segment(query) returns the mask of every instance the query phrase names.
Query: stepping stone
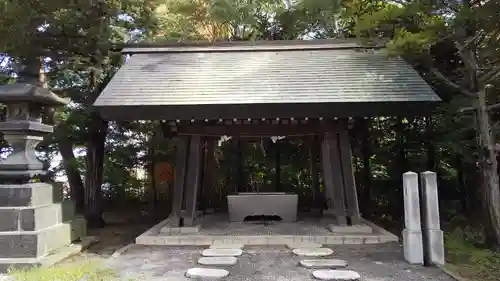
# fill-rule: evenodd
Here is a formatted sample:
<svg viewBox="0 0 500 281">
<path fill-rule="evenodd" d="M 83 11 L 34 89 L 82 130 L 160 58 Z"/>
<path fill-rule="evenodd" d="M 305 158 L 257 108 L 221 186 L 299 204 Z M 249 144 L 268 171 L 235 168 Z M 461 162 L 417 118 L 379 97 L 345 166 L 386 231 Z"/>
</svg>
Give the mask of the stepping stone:
<svg viewBox="0 0 500 281">
<path fill-rule="evenodd" d="M 299 243 L 290 243 L 286 245 L 288 249 L 305 248 L 321 248 L 322 246 L 321 244 L 313 243 L 297 242 Z"/>
<path fill-rule="evenodd" d="M 300 261 L 300 265 L 306 268 L 312 268 L 316 269 L 325 268 L 333 269 L 338 268 L 344 268 L 348 265 L 346 261 L 345 260 L 333 259 L 316 259 L 314 260 L 302 260 Z"/>
<path fill-rule="evenodd" d="M 299 256 L 314 257 L 327 256 L 333 254 L 333 250 L 332 250 L 328 248 L 296 248 L 298 249 L 294 249 L 293 252 L 294 254 Z"/>
<path fill-rule="evenodd" d="M 207 249 L 202 251 L 202 256 L 209 257 L 226 257 L 233 256 L 233 257 L 242 255 L 243 251 L 240 249 Z"/>
<path fill-rule="evenodd" d="M 217 244 L 213 244 L 208 248 L 211 249 L 241 249 L 245 246 L 242 244 L 229 244 L 215 243 Z"/>
<path fill-rule="evenodd" d="M 223 256 L 221 257 L 203 257 L 198 260 L 198 263 L 202 265 L 225 266 L 228 266 L 237 264 L 237 258 L 235 257 Z"/>
<path fill-rule="evenodd" d="M 313 276 L 318 279 L 325 280 L 350 281 L 355 281 L 360 280 L 361 277 L 360 274 L 354 271 L 348 270 L 315 270 L 317 271 L 313 271 Z"/>
<path fill-rule="evenodd" d="M 201 268 L 190 268 L 186 273 L 186 277 L 195 279 L 199 278 L 204 279 L 213 279 L 211 280 L 217 279 L 221 279 L 228 276 L 229 272 L 226 270 L 221 269 Z"/>
</svg>

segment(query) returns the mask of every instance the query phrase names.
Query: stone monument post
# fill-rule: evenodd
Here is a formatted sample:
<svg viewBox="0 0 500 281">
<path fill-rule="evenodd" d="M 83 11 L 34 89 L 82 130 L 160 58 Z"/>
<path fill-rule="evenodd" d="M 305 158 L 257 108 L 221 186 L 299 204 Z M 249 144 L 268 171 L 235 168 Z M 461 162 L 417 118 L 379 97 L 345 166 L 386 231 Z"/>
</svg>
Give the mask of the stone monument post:
<svg viewBox="0 0 500 281">
<path fill-rule="evenodd" d="M 423 255 L 423 245 L 421 224 L 420 215 L 420 207 L 418 179 L 418 175 L 413 172 L 408 172 L 403 174 L 404 211 L 405 224 L 405 228 L 402 232 L 404 256 L 407 261 L 411 264 L 424 264 Z"/>
<path fill-rule="evenodd" d="M 435 265 L 444 265 L 445 261 L 444 246 L 443 232 L 440 227 L 439 202 L 438 198 L 437 181 L 436 173 L 428 171 L 420 173 L 422 196 L 422 207 L 424 236 L 426 240 L 425 247 L 426 258 L 427 258 L 429 262 Z"/>
<path fill-rule="evenodd" d="M 61 98 L 45 88 L 22 81 L 16 84 L 0 85 L 0 102 L 6 106 L 6 120 L 0 122 L 0 130 L 3 134 L 5 139 L 11 146 L 13 151 L 8 157 L 0 161 L 0 271 L 6 271 L 10 266 L 19 267 L 42 265 L 48 254 L 61 249 L 84 236 L 86 229 L 85 220 L 75 217 L 75 208 L 73 202 L 63 199 L 62 186 L 47 181 L 47 166 L 35 156 L 36 145 L 42 140 L 43 136 L 53 131 L 53 127 L 42 123 L 42 109 L 46 107 L 66 105 L 69 101 Z"/>
</svg>

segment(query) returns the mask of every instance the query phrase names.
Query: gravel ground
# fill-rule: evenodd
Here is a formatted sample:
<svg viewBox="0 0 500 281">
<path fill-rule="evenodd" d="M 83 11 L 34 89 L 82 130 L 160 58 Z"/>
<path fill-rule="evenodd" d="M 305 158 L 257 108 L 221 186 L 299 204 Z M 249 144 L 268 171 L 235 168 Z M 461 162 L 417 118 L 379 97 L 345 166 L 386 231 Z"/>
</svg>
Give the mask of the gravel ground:
<svg viewBox="0 0 500 281">
<path fill-rule="evenodd" d="M 400 247 L 394 243 L 367 245 L 337 245 L 329 247 L 335 251 L 332 257 L 347 260 L 349 264 L 349 269 L 357 271 L 362 277 L 364 281 L 450 281 L 454 280 L 439 269 L 408 265 L 403 259 Z M 125 281 L 132 277 L 142 280 L 154 281 L 167 280 L 171 281 L 188 280 L 184 275 L 187 270 L 192 267 L 204 267 L 196 264 L 203 248 L 189 247 L 178 248 L 159 246 L 146 246 L 134 245 L 120 256 L 106 260 L 109 265 L 116 269 Z M 234 266 L 225 268 L 230 272 L 230 276 L 224 279 L 228 281 L 310 281 L 315 280 L 312 276 L 312 270 L 299 267 L 298 263 L 302 258 L 295 256 L 286 247 L 252 247 L 245 249 L 244 254 L 238 258 L 238 264 Z"/>
</svg>

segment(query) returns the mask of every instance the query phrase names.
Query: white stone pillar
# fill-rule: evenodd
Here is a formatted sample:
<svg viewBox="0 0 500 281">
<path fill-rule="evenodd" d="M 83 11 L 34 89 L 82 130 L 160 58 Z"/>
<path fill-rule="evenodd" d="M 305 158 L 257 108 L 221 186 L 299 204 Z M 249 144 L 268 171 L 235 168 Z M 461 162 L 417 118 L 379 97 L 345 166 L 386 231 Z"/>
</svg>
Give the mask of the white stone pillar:
<svg viewBox="0 0 500 281">
<path fill-rule="evenodd" d="M 420 174 L 423 200 L 423 221 L 425 236 L 427 238 L 426 251 L 428 254 L 429 262 L 436 265 L 444 265 L 445 261 L 443 231 L 442 233 L 440 226 L 439 203 L 438 195 L 437 178 L 436 173 L 427 171 Z"/>
<path fill-rule="evenodd" d="M 420 217 L 420 201 L 419 196 L 418 175 L 413 172 L 407 172 L 403 174 L 404 213 L 405 221 L 405 228 L 402 232 L 404 256 L 407 261 L 411 264 L 424 264 L 423 253 L 423 245 L 421 224 Z"/>
</svg>

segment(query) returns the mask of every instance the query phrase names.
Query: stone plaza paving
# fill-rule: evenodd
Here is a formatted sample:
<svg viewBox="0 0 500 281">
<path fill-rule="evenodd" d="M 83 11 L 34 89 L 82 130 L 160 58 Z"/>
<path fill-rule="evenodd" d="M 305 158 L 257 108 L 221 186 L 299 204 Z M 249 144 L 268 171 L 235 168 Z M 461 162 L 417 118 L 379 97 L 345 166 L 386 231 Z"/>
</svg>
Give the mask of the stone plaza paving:
<svg viewBox="0 0 500 281">
<path fill-rule="evenodd" d="M 372 244 L 398 241 L 398 237 L 371 222 L 364 220 L 360 225 L 352 226 L 338 226 L 333 218 L 326 217 L 320 218 L 301 213 L 297 222 L 258 221 L 238 222 L 229 222 L 226 214 L 212 214 L 201 217 L 199 226 L 193 227 L 171 227 L 168 219 L 161 222 L 137 237 L 135 243 L 148 246 L 209 246 L 217 242 L 232 243 L 256 246 L 266 245 L 271 246 L 289 244 L 299 247 L 301 243 L 311 243 L 332 245 L 337 244 Z"/>
<path fill-rule="evenodd" d="M 238 256 L 236 264 L 223 266 L 203 265 L 197 263 L 202 256 L 202 252 L 208 247 L 175 247 L 134 245 L 117 257 L 106 260 L 106 263 L 120 273 L 124 280 L 134 277 L 139 280 L 158 281 L 162 280 L 177 281 L 195 280 L 186 276 L 190 268 L 193 275 L 200 272 L 197 268 L 219 269 L 208 273 L 216 275 L 227 271 L 228 275 L 220 279 L 230 281 L 306 281 L 319 280 L 312 275 L 315 270 L 325 270 L 325 268 L 319 269 L 306 268 L 300 265 L 300 261 L 318 259 L 342 260 L 347 263 L 347 267 L 341 269 L 357 272 L 360 276 L 359 280 L 366 281 L 450 281 L 454 280 L 438 268 L 426 268 L 419 266 L 413 266 L 404 261 L 401 247 L 396 243 L 386 243 L 374 245 L 337 245 L 323 246 L 333 250 L 333 254 L 326 257 L 304 257 L 293 254 L 291 249 L 284 246 L 267 247 L 261 246 L 244 247 L 242 255 Z M 198 278 L 196 280 L 214 280 L 205 278 Z M 318 272 L 314 275 L 321 276 L 324 272 Z"/>
</svg>

